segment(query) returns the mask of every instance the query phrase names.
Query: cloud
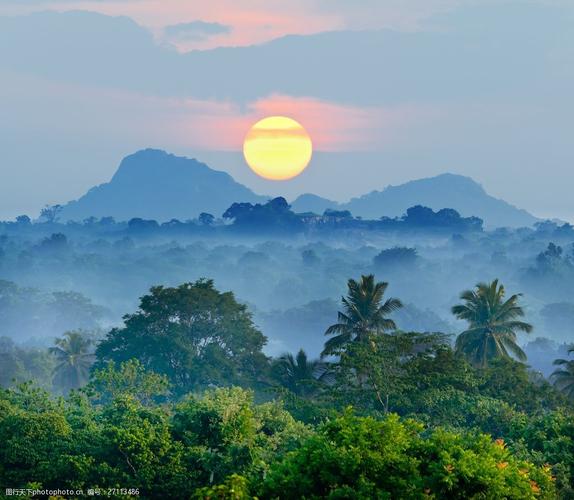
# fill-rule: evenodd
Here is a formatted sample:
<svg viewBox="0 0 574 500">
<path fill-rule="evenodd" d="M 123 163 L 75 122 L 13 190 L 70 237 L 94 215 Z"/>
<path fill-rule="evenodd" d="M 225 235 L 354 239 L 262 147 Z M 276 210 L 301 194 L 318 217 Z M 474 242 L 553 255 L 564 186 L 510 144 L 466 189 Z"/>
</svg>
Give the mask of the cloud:
<svg viewBox="0 0 574 500">
<path fill-rule="evenodd" d="M 140 24 L 152 30 L 158 39 L 165 37 L 165 27 L 183 25 L 175 29 L 182 35 L 187 31 L 182 20 L 200 19 L 206 22 L 234 27 L 231 32 L 214 34 L 209 29 L 204 33 L 203 26 L 192 23 L 189 27 L 190 36 L 173 37 L 172 42 L 181 50 L 213 48 L 217 46 L 243 46 L 262 43 L 285 35 L 298 34 L 306 35 L 326 31 L 389 28 L 399 30 L 412 30 L 429 16 L 461 2 L 467 3 L 472 0 L 364 0 L 360 2 L 343 0 L 245 0 L 213 0 L 208 2 L 172 0 L 66 0 L 1 0 L 0 15 L 8 9 L 12 13 L 25 13 L 42 8 L 57 10 L 87 10 L 115 16 L 122 15 L 130 17 Z"/>
<path fill-rule="evenodd" d="M 517 5 L 522 8 L 558 6 L 572 7 L 572 0 L 470 0 L 360 0 L 270 0 L 214 0 L 208 1 L 156 0 L 0 0 L 0 14 L 20 14 L 46 8 L 59 11 L 72 10 L 87 10 L 113 16 L 127 16 L 151 30 L 158 39 L 163 38 L 163 31 L 166 26 L 175 26 L 185 20 L 201 19 L 205 22 L 234 26 L 232 32 L 222 34 L 176 41 L 179 50 L 206 49 L 221 46 L 243 46 L 263 43 L 279 37 L 291 34 L 307 35 L 320 32 L 339 30 L 390 29 L 407 32 L 425 31 L 435 16 L 475 6 L 490 9 L 490 19 L 495 20 L 508 6 Z"/>
<path fill-rule="evenodd" d="M 564 50 L 574 43 L 570 19 L 559 10 L 524 7 L 497 11 L 496 23 L 475 24 L 478 28 L 460 30 L 461 21 L 440 30 L 405 33 L 387 30 L 331 32 L 305 36 L 289 36 L 261 45 L 179 53 L 157 44 L 149 31 L 125 17 L 112 17 L 86 12 L 46 12 L 11 18 L 0 18 L 0 67 L 30 73 L 60 81 L 68 81 L 158 95 L 203 100 L 227 100 L 248 103 L 272 94 L 310 97 L 347 105 L 392 105 L 404 102 L 428 102 L 499 96 L 507 97 L 557 95 L 557 86 L 572 84 L 571 56 Z M 487 19 L 492 10 L 466 12 L 465 19 Z"/>
<path fill-rule="evenodd" d="M 163 31 L 165 37 L 172 40 L 190 42 L 204 41 L 205 40 L 216 35 L 220 35 L 229 34 L 232 30 L 231 26 L 215 22 L 207 22 L 198 20 L 190 22 L 171 25 L 166 26 Z"/>
</svg>

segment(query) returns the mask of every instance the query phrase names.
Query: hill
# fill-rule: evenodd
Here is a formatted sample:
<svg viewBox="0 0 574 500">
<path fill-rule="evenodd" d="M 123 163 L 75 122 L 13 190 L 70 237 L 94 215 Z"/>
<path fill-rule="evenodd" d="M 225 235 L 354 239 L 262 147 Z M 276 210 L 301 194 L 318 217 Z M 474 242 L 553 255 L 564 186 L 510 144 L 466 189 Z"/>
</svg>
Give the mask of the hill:
<svg viewBox="0 0 574 500">
<path fill-rule="evenodd" d="M 196 217 L 202 212 L 207 212 L 219 217 L 234 202 L 265 202 L 267 197 L 257 195 L 243 185 L 238 183 L 227 173 L 214 170 L 197 160 L 173 155 L 160 150 L 146 149 L 135 153 L 125 158 L 110 181 L 93 188 L 80 198 L 65 205 L 61 214 L 62 220 L 80 220 L 92 216 L 99 217 L 112 216 L 118 220 L 128 220 L 134 217 L 148 218 L 164 221 L 174 218 L 184 220 Z"/>
<path fill-rule="evenodd" d="M 291 203 L 291 207 L 294 212 L 299 213 L 312 212 L 318 214 L 322 214 L 327 209 L 336 208 L 340 205 L 338 202 L 321 197 L 317 195 L 307 193 L 299 196 Z"/>
<path fill-rule="evenodd" d="M 455 209 L 463 216 L 477 216 L 484 220 L 486 227 L 512 227 L 529 226 L 539 220 L 525 210 L 516 207 L 500 199 L 495 198 L 488 194 L 482 186 L 469 177 L 447 173 L 434 177 L 415 180 L 396 186 L 389 186 L 381 191 L 374 191 L 341 204 L 313 195 L 302 195 L 292 203 L 294 210 L 302 212 L 309 211 L 322 212 L 326 208 L 351 211 L 353 215 L 373 219 L 377 219 L 384 215 L 390 217 L 403 215 L 408 207 L 421 205 L 438 210 L 446 207 Z"/>
<path fill-rule="evenodd" d="M 82 220 L 91 216 L 99 217 L 112 216 L 117 220 L 127 220 L 136 217 L 166 221 L 174 218 L 184 220 L 195 218 L 202 212 L 208 212 L 218 217 L 235 202 L 264 203 L 269 198 L 256 194 L 245 186 L 237 182 L 227 173 L 215 170 L 195 159 L 180 157 L 155 149 L 144 149 L 125 158 L 110 181 L 93 188 L 77 200 L 66 203 L 61 214 L 62 220 Z M 421 205 L 437 210 L 444 208 L 454 208 L 464 217 L 477 216 L 484 220 L 486 226 L 491 227 L 507 226 L 511 227 L 528 226 L 537 221 L 534 216 L 486 193 L 482 186 L 468 177 L 447 173 L 433 177 L 411 181 L 397 186 L 389 186 L 381 191 L 373 191 L 342 204 L 313 194 L 305 194 L 298 197 L 292 204 L 293 211 L 322 213 L 328 208 L 350 211 L 353 215 L 371 219 L 402 216 L 410 206 Z"/>
</svg>

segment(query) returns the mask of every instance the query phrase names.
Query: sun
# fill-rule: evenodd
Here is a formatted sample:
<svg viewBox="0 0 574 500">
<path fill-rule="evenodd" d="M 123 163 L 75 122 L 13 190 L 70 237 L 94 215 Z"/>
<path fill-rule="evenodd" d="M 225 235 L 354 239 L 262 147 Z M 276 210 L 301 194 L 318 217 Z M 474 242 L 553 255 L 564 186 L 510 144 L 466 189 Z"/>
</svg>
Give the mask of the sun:
<svg viewBox="0 0 574 500">
<path fill-rule="evenodd" d="M 312 142 L 310 136 L 301 124 L 290 118 L 282 116 L 270 116 L 259 121 L 251 127 L 244 140 L 243 151 L 246 162 L 257 175 L 270 180 L 287 180 L 297 176 L 308 166 L 312 155 Z"/>
</svg>

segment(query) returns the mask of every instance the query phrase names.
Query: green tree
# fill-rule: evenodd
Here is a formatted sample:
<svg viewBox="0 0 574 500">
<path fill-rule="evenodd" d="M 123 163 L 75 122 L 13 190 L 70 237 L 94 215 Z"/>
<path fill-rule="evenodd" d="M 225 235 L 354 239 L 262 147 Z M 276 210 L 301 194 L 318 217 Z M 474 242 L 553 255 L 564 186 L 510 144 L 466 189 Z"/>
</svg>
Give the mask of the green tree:
<svg viewBox="0 0 574 500">
<path fill-rule="evenodd" d="M 342 297 L 343 311 L 338 312 L 338 322 L 332 325 L 326 330 L 325 335 L 334 335 L 325 344 L 322 354 L 323 356 L 340 354 L 352 342 L 369 343 L 375 335 L 396 329 L 395 322 L 387 316 L 402 307 L 401 301 L 395 298 L 390 298 L 383 302 L 384 295 L 388 286 L 387 282 L 376 282 L 373 274 L 367 276 L 363 275 L 359 281 L 348 279 L 348 297 Z"/>
<path fill-rule="evenodd" d="M 416 390 L 416 386 L 410 387 L 409 366 L 413 359 L 423 355 L 428 350 L 436 349 L 435 343 L 445 342 L 442 334 L 422 334 L 414 332 L 394 332 L 387 335 L 374 336 L 368 344 L 357 342 L 350 343 L 345 351 L 341 353 L 338 364 L 334 367 L 335 382 L 331 388 L 331 394 L 339 407 L 350 405 L 368 413 L 376 412 L 380 414 L 389 412 L 391 404 L 395 403 L 394 409 L 406 392 L 408 399 L 410 390 Z"/>
<path fill-rule="evenodd" d="M 52 376 L 55 358 L 45 349 L 17 346 L 9 337 L 0 337 L 0 387 L 8 388 L 21 383 L 32 380 L 37 385 L 46 389 L 52 389 Z"/>
<path fill-rule="evenodd" d="M 267 365 L 267 359 L 261 350 L 267 338 L 255 327 L 245 305 L 239 304 L 231 292 L 220 293 L 215 287 L 212 280 L 199 280 L 194 283 L 186 283 L 174 288 L 158 286 L 151 288 L 150 293 L 141 298 L 139 311 L 124 317 L 124 327 L 111 330 L 96 350 L 97 368 L 102 368 L 109 359 L 120 363 L 136 357 L 147 370 L 167 376 L 176 394 L 183 394 L 202 387 L 240 384 L 248 386 L 254 384 Z"/>
<path fill-rule="evenodd" d="M 480 395 L 489 396 L 508 403 L 521 410 L 533 414 L 540 410 L 546 410 L 562 406 L 567 402 L 562 394 L 547 381 L 540 373 L 530 370 L 527 365 L 508 358 L 496 358 L 490 362 L 487 368 L 479 370 L 482 381 L 479 387 Z"/>
<path fill-rule="evenodd" d="M 574 419 L 571 411 L 560 409 L 552 411 L 541 412 L 528 417 L 523 414 L 519 414 L 512 420 L 512 424 L 507 432 L 509 447 L 518 458 L 524 459 L 546 468 L 550 468 L 555 479 L 560 499 L 574 499 Z"/>
<path fill-rule="evenodd" d="M 459 296 L 465 303 L 452 306 L 452 313 L 458 318 L 468 322 L 468 329 L 461 333 L 456 340 L 456 351 L 466 357 L 472 363 L 477 366 L 486 367 L 490 360 L 499 357 L 515 357 L 522 361 L 526 361 L 526 355 L 517 343 L 516 331 L 531 332 L 533 328 L 531 324 L 518 320 L 524 316 L 524 310 L 517 304 L 520 294 L 516 294 L 505 300 L 505 290 L 503 285 L 499 285 L 498 280 L 494 280 L 490 283 L 477 283 L 475 290 L 466 290 Z"/>
<path fill-rule="evenodd" d="M 185 477 L 189 473 L 183 462 L 183 445 L 172 438 L 169 414 L 161 407 L 145 406 L 133 397 L 125 394 L 119 396 L 96 413 L 87 429 L 78 426 L 76 434 L 83 435 L 83 446 L 74 450 L 76 458 L 72 462 L 76 467 L 78 477 L 84 480 L 84 487 L 95 484 L 111 487 L 126 485 L 141 489 L 141 495 L 145 498 L 188 498 L 193 490 Z M 96 443 L 90 444 L 90 439 Z"/>
<path fill-rule="evenodd" d="M 271 462 L 297 448 L 311 433 L 306 426 L 295 421 L 280 405 L 273 403 L 254 405 L 252 393 L 237 387 L 216 389 L 207 392 L 201 397 L 189 397 L 183 402 L 177 405 L 173 419 L 172 434 L 174 439 L 183 443 L 185 448 L 184 459 L 190 471 L 188 481 L 197 486 L 220 483 L 231 474 L 240 474 L 259 482 L 268 469 Z"/>
<path fill-rule="evenodd" d="M 565 394 L 568 398 L 574 398 L 574 360 L 560 359 L 556 359 L 553 364 L 561 367 L 552 373 L 551 378 L 553 380 L 555 387 Z M 574 348 L 568 350 L 569 354 L 574 352 Z"/>
<path fill-rule="evenodd" d="M 33 387 L 29 384 L 23 384 L 13 389 L 0 391 L 0 462 L 0 484 L 4 485 L 13 484 L 22 487 L 32 482 L 43 484 L 58 484 L 58 479 L 64 475 L 66 470 L 66 455 L 71 443 L 72 429 L 66 419 L 64 409 L 61 403 L 50 398 L 47 392 Z"/>
<path fill-rule="evenodd" d="M 48 349 L 56 357 L 56 365 L 54 369 L 54 383 L 65 392 L 81 387 L 88 381 L 90 368 L 93 363 L 94 357 L 91 347 L 92 342 L 83 332 L 77 331 L 71 331 L 64 333 L 63 337 L 55 340 L 55 346 Z"/>
<path fill-rule="evenodd" d="M 200 488 L 194 492 L 193 499 L 210 500 L 250 500 L 254 498 L 249 493 L 248 481 L 243 477 L 236 474 L 232 474 L 223 483 L 218 485 Z"/>
<path fill-rule="evenodd" d="M 322 498 L 441 498 L 462 499 L 497 498 L 516 499 L 555 498 L 555 490 L 549 470 L 515 458 L 502 440 L 493 441 L 488 435 L 449 432 L 440 428 L 428 431 L 420 424 L 411 420 L 400 420 L 398 416 L 392 414 L 381 420 L 368 417 L 357 417 L 348 412 L 342 416 L 326 423 L 298 449 L 273 465 L 260 488 L 261 497 L 282 499 L 299 498 L 315 499 Z"/>
<path fill-rule="evenodd" d="M 104 368 L 94 370 L 91 381 L 85 389 L 86 393 L 99 402 L 107 402 L 124 395 L 129 395 L 145 405 L 149 404 L 157 400 L 162 400 L 169 395 L 169 381 L 165 375 L 161 375 L 145 370 L 141 362 L 136 359 L 131 359 L 118 365 L 112 361 L 108 362 Z"/>
<path fill-rule="evenodd" d="M 320 360 L 309 360 L 305 351 L 301 348 L 295 357 L 289 353 L 281 356 L 273 362 L 271 369 L 274 377 L 279 383 L 294 393 L 300 396 L 310 395 L 317 390 L 319 381 L 326 379 L 329 374 L 329 364 Z"/>
</svg>

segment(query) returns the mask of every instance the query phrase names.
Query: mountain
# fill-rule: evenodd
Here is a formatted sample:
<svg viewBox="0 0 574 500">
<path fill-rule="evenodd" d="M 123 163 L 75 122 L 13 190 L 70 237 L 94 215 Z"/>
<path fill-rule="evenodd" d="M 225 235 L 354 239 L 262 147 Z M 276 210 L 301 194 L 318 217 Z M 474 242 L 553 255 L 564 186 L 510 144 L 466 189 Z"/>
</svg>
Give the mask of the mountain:
<svg viewBox="0 0 574 500">
<path fill-rule="evenodd" d="M 173 218 L 185 220 L 197 217 L 202 212 L 207 212 L 219 217 L 233 202 L 265 203 L 268 197 L 258 195 L 243 185 L 237 182 L 227 173 L 214 170 L 197 160 L 173 155 L 160 150 L 147 149 L 135 153 L 125 158 L 110 181 L 90 189 L 83 197 L 65 204 L 61 214 L 62 220 L 82 220 L 91 216 L 99 217 L 112 216 L 117 220 L 128 220 L 135 217 L 165 221 Z M 448 173 L 434 177 L 411 181 L 397 186 L 389 186 L 381 191 L 373 191 L 343 204 L 311 194 L 300 195 L 291 205 L 295 212 L 313 212 L 321 214 L 328 208 L 351 211 L 352 215 L 376 219 L 382 216 L 394 217 L 403 215 L 408 208 L 415 205 L 423 205 L 434 209 L 453 208 L 463 216 L 478 216 L 490 227 L 508 226 L 514 227 L 531 225 L 538 220 L 532 215 L 486 193 L 482 186 L 468 177 Z"/>
<path fill-rule="evenodd" d="M 291 203 L 291 207 L 294 212 L 299 213 L 312 212 L 318 214 L 322 214 L 327 209 L 337 207 L 339 203 L 313 194 L 303 194 L 298 197 Z"/>
<path fill-rule="evenodd" d="M 382 216 L 394 217 L 403 215 L 408 207 L 422 205 L 436 210 L 444 208 L 453 208 L 463 216 L 476 216 L 482 218 L 487 227 L 514 227 L 529 226 L 539 220 L 528 212 L 489 195 L 482 186 L 469 177 L 446 173 L 434 177 L 415 180 L 396 186 L 389 186 L 381 191 L 374 191 L 341 204 L 313 195 L 301 195 L 292 204 L 296 211 L 314 211 L 321 214 L 326 208 L 334 208 L 340 210 L 349 210 L 353 215 L 376 219 Z M 310 207 L 316 207 L 315 211 Z"/>
<path fill-rule="evenodd" d="M 197 160 L 173 155 L 160 150 L 146 149 L 126 157 L 122 162 L 110 182 L 94 187 L 76 201 L 72 201 L 64 206 L 61 215 L 62 220 L 80 220 L 92 216 L 99 217 L 112 216 L 118 220 L 127 220 L 136 217 L 165 221 L 174 218 L 184 220 L 196 217 L 202 212 L 207 212 L 219 217 L 234 202 L 265 202 L 268 198 L 254 193 L 246 187 L 238 183 L 227 173 L 214 170 Z"/>
</svg>

